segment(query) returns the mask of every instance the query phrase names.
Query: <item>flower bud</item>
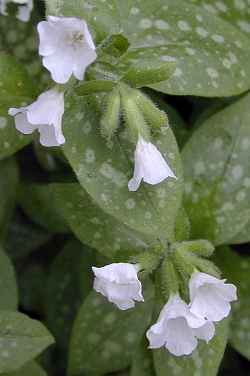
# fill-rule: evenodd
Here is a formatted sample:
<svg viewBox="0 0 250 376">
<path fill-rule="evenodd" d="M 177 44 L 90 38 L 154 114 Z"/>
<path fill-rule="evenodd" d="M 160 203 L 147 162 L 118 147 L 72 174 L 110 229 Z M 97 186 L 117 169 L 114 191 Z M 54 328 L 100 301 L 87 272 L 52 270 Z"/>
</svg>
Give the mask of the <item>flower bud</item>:
<svg viewBox="0 0 250 376">
<path fill-rule="evenodd" d="M 164 126 L 168 126 L 169 124 L 167 114 L 163 111 L 159 110 L 153 102 L 145 95 L 138 90 L 133 90 L 133 96 L 135 101 L 139 107 L 148 123 L 153 128 L 160 128 Z"/>
<path fill-rule="evenodd" d="M 100 122 L 101 126 L 101 132 L 103 136 L 110 140 L 119 126 L 120 116 L 120 94 L 118 90 L 114 89 L 108 96 L 107 94 L 106 110 L 105 110 Z"/>
<path fill-rule="evenodd" d="M 164 296 L 164 297 L 168 297 L 172 294 L 174 294 L 178 293 L 179 289 L 179 278 L 175 267 L 171 260 L 170 260 L 168 256 L 164 261 L 161 267 L 160 273 L 160 277 L 161 289 Z"/>
</svg>

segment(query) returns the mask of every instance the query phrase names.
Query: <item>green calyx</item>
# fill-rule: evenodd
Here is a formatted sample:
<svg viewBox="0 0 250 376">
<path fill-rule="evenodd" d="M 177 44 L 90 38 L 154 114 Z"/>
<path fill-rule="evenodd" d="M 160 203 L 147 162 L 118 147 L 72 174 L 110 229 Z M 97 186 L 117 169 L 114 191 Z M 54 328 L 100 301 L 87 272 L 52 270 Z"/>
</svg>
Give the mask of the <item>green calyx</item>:
<svg viewBox="0 0 250 376">
<path fill-rule="evenodd" d="M 173 244 L 171 248 L 171 256 L 174 263 L 177 269 L 182 276 L 186 278 L 190 277 L 197 270 L 205 273 L 213 275 L 216 277 L 220 277 L 220 272 L 218 268 L 209 260 L 206 259 L 213 254 L 214 247 L 209 241 L 205 240 L 196 240 L 194 241 L 187 241 Z"/>
<path fill-rule="evenodd" d="M 150 131 L 147 123 L 143 115 L 143 114 L 135 100 L 134 95 L 134 90 L 130 88 L 124 84 L 119 85 L 121 96 L 122 109 L 125 122 L 130 134 L 132 141 L 136 143 L 140 135 L 148 142 L 150 138 Z"/>
<path fill-rule="evenodd" d="M 166 257 L 163 262 L 160 269 L 160 285 L 163 296 L 169 298 L 170 295 L 178 293 L 180 285 L 180 283 L 178 273 L 175 266 L 170 257 Z"/>
<path fill-rule="evenodd" d="M 102 117 L 100 121 L 101 127 L 101 132 L 103 136 L 110 140 L 119 126 L 120 121 L 121 103 L 119 90 L 116 87 L 106 98 L 106 108 Z"/>
<path fill-rule="evenodd" d="M 166 251 L 165 250 L 162 246 L 158 245 L 149 250 L 142 253 L 134 257 L 132 257 L 131 262 L 135 263 L 140 265 L 140 272 L 144 275 L 142 276 L 147 276 L 157 269 L 161 263 L 164 257 Z"/>
</svg>

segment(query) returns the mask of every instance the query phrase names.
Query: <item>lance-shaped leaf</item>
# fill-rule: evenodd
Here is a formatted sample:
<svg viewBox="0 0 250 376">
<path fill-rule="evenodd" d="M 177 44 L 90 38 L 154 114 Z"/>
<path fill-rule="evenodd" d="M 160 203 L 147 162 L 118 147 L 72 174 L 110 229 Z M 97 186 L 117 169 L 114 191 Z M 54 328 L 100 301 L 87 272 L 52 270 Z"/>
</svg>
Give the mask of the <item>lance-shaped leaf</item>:
<svg viewBox="0 0 250 376">
<path fill-rule="evenodd" d="M 45 327 L 40 322 L 31 319 L 20 313 L 15 313 L 7 311 L 0 311 L 0 341 L 1 345 L 0 358 L 0 373 L 15 371 L 21 367 L 27 362 L 33 359 L 38 355 L 46 348 L 53 343 L 53 338 Z"/>
<path fill-rule="evenodd" d="M 129 366 L 132 360 L 135 348 L 139 343 L 151 319 L 153 304 L 153 293 L 152 284 L 145 288 L 146 284 L 144 282 L 144 294 L 145 302 L 141 304 L 137 304 L 135 308 L 125 311 L 120 311 L 99 294 L 91 293 L 82 306 L 78 314 L 73 328 L 71 341 L 69 361 L 69 375 L 74 376 L 86 372 L 89 376 L 93 373 L 103 373 L 121 370 Z"/>
<path fill-rule="evenodd" d="M 10 373 L 6 373 L 0 375 L 4 376 L 47 376 L 47 374 L 42 368 L 40 365 L 33 361 L 34 362 L 32 362 L 26 364 L 18 370 Z"/>
<path fill-rule="evenodd" d="M 250 160 L 249 156 L 250 146 L 249 110 L 250 100 L 249 94 L 210 117 L 195 131 L 183 150 L 183 156 L 185 175 L 185 204 L 191 223 L 192 237 L 209 239 L 216 244 L 229 244 L 232 238 L 242 231 L 250 218 L 250 210 L 246 203 L 250 194 Z"/>
<path fill-rule="evenodd" d="M 176 214 L 180 205 L 182 190 L 182 174 L 179 154 L 175 139 L 170 128 L 163 128 L 152 140 L 169 163 L 178 179 L 169 178 L 160 184 L 153 186 L 142 183 L 140 189 L 136 192 L 128 192 L 128 182 L 133 174 L 133 160 L 135 145 L 131 144 L 123 137 L 119 136 L 114 138 L 112 144 L 107 144 L 105 140 L 100 134 L 99 124 L 100 118 L 99 108 L 91 99 L 67 98 L 68 103 L 64 121 L 64 131 L 67 142 L 64 147 L 64 152 L 76 174 L 79 181 L 98 206 L 108 213 L 135 230 L 149 235 L 158 236 L 170 239 L 173 235 Z"/>
<path fill-rule="evenodd" d="M 146 250 L 153 239 L 137 232 L 119 222 L 111 216 L 105 213 L 93 203 L 89 196 L 80 185 L 76 183 L 71 184 L 52 184 L 51 189 L 56 205 L 62 216 L 68 224 L 76 236 L 84 243 L 97 250 L 108 258 L 127 257 L 132 253 L 134 254 L 137 250 Z"/>
<path fill-rule="evenodd" d="M 206 96 L 228 96 L 238 94 L 247 90 L 250 86 L 250 67 L 248 63 L 250 55 L 249 41 L 246 35 L 235 27 L 229 22 L 220 18 L 204 9 L 202 5 L 195 5 L 183 0 L 174 1 L 170 0 L 143 1 L 137 0 L 133 1 L 112 0 L 107 4 L 98 0 L 79 0 L 73 4 L 65 0 L 47 0 L 47 14 L 82 17 L 88 22 L 93 36 L 97 44 L 113 34 L 122 34 L 127 38 L 130 45 L 128 52 L 120 61 L 125 69 L 140 60 L 140 54 L 145 54 L 165 62 L 176 62 L 176 70 L 169 80 L 152 86 L 157 90 L 167 93 L 180 95 L 184 94 Z M 244 29 L 249 27 L 248 23 L 244 23 Z M 130 58 L 130 53 L 134 54 L 134 59 Z M 134 49 L 138 49 L 135 57 Z"/>
</svg>

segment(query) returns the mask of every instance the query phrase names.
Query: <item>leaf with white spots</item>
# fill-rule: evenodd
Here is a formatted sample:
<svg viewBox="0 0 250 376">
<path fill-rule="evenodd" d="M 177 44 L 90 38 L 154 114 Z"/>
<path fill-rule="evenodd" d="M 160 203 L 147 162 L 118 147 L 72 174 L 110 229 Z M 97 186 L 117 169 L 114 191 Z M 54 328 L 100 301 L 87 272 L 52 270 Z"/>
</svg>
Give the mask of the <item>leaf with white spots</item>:
<svg viewBox="0 0 250 376">
<path fill-rule="evenodd" d="M 232 319 L 230 322 L 230 343 L 232 347 L 241 354 L 250 360 L 250 309 L 249 300 L 250 280 L 249 276 L 250 264 L 250 257 L 245 256 L 243 257 L 238 254 L 227 247 L 223 247 L 218 249 L 215 255 L 215 261 L 222 271 L 225 278 L 227 278 L 229 283 L 234 283 L 237 287 L 238 301 L 232 304 Z"/>
<path fill-rule="evenodd" d="M 115 219 L 104 212 L 94 204 L 89 196 L 77 182 L 71 184 L 55 184 L 51 185 L 52 196 L 59 211 L 74 233 L 81 241 L 91 247 L 96 249 L 108 258 L 127 257 L 132 253 L 134 254 L 136 250 L 146 250 L 152 240 L 144 234 L 140 234 L 119 222 Z"/>
<path fill-rule="evenodd" d="M 222 322 L 216 325 L 216 334 L 209 344 L 200 341 L 199 345 L 195 351 L 189 356 L 176 357 L 172 355 L 164 348 L 157 350 L 153 350 L 156 376 L 177 375 L 194 376 L 216 376 L 226 347 L 228 336 L 228 330 L 229 324 L 228 320 L 223 320 Z"/>
<path fill-rule="evenodd" d="M 127 367 L 131 364 L 135 349 L 138 345 L 144 333 L 150 322 L 153 306 L 153 288 L 151 284 L 144 284 L 144 291 L 145 303 L 138 303 L 135 308 L 125 311 L 121 311 L 99 294 L 92 292 L 81 307 L 76 319 L 73 329 L 70 348 L 69 363 L 69 376 L 75 376 L 83 373 L 90 374 L 95 373 L 100 374 L 121 370 Z"/>
<path fill-rule="evenodd" d="M 211 16 L 215 16 L 220 17 L 239 29 L 244 34 L 249 37 L 250 35 L 250 19 L 249 4 L 250 6 L 249 0 L 189 0 L 191 3 L 202 6 Z"/>
<path fill-rule="evenodd" d="M 0 311 L 0 373 L 16 371 L 27 362 L 33 359 L 54 342 L 53 338 L 45 327 L 38 321 L 30 319 L 28 316 L 20 313 L 15 313 L 8 311 Z"/>
<path fill-rule="evenodd" d="M 210 117 L 195 131 L 185 146 L 182 153 L 185 173 L 185 206 L 191 222 L 191 230 L 193 238 L 205 238 L 210 240 L 215 244 L 230 244 L 231 239 L 243 230 L 250 218 L 250 209 L 246 202 L 250 196 L 250 138 L 249 117 L 250 96 L 249 94 Z"/>
<path fill-rule="evenodd" d="M 60 233 L 69 232 L 68 227 L 56 208 L 51 197 L 50 186 L 45 184 L 32 184 L 31 182 L 22 184 L 19 190 L 19 203 L 22 208 L 27 215 L 36 223 L 51 232 L 56 232 Z"/>
<path fill-rule="evenodd" d="M 195 5 L 183 0 L 174 1 L 170 0 L 143 1 L 137 0 L 130 1 L 116 0 L 105 1 L 95 0 L 79 0 L 73 4 L 65 0 L 47 0 L 47 10 L 48 14 L 82 17 L 87 20 L 96 43 L 98 44 L 113 34 L 123 34 L 128 40 L 130 44 L 129 50 L 119 61 L 125 68 L 138 63 L 141 54 L 163 62 L 176 62 L 176 70 L 169 80 L 160 83 L 152 86 L 156 90 L 175 95 L 227 96 L 239 94 L 249 89 L 250 85 L 250 67 L 248 63 L 250 56 L 249 40 L 247 36 L 228 22 L 210 13 L 200 5 Z"/>
<path fill-rule="evenodd" d="M 8 256 L 4 253 L 2 249 L 0 249 L 0 297 L 1 295 L 0 304 L 0 310 L 16 311 L 18 307 L 18 294 L 14 268 Z"/>
<path fill-rule="evenodd" d="M 158 236 L 170 239 L 173 235 L 176 215 L 181 202 L 182 190 L 182 174 L 181 163 L 178 148 L 173 134 L 170 128 L 165 128 L 157 134 L 153 140 L 168 162 L 178 179 L 169 178 L 160 184 L 153 186 L 142 183 L 140 189 L 136 192 L 128 192 L 128 182 L 133 174 L 134 165 L 133 160 L 135 145 L 129 143 L 121 134 L 115 137 L 112 144 L 107 144 L 106 140 L 101 136 L 99 124 L 101 112 L 96 103 L 91 99 L 74 98 L 67 98 L 67 109 L 64 119 L 64 131 L 67 141 L 64 147 L 64 152 L 77 176 L 80 183 L 100 208 L 134 230 L 153 236 Z"/>
<path fill-rule="evenodd" d="M 1 376 L 47 376 L 47 374 L 38 363 L 34 362 L 29 362 L 31 363 L 26 364 L 17 371 L 14 372 L 1 374 Z"/>
<path fill-rule="evenodd" d="M 17 191 L 18 183 L 18 172 L 17 165 L 14 159 L 7 159 L 9 160 L 0 161 L 0 195 L 1 199 L 0 208 L 0 239 L 5 236 L 6 230 L 8 226 L 14 208 Z"/>
<path fill-rule="evenodd" d="M 46 314 L 48 326 L 56 339 L 57 345 L 61 349 L 66 350 L 68 346 L 69 338 L 75 316 L 84 299 L 92 289 L 92 273 L 91 266 L 95 264 L 95 259 L 92 252 L 88 251 L 81 243 L 74 239 L 66 243 L 64 248 L 55 259 L 50 267 L 46 290 Z"/>
<path fill-rule="evenodd" d="M 249 221 L 242 230 L 233 237 L 229 242 L 231 244 L 241 244 L 250 242 L 250 221 Z"/>
</svg>

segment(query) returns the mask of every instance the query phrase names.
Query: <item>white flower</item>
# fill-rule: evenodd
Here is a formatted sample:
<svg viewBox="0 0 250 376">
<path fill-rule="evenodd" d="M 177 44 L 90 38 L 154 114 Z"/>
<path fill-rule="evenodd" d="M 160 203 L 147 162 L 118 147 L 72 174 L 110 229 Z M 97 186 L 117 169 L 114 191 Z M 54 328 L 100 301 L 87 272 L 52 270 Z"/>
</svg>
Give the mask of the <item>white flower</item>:
<svg viewBox="0 0 250 376">
<path fill-rule="evenodd" d="M 158 319 L 157 323 L 152 326 L 147 332 L 147 337 L 150 343 L 150 348 L 154 349 L 159 348 L 164 346 L 171 353 L 176 356 L 189 355 L 194 351 L 198 343 L 197 339 L 201 339 L 209 342 L 212 338 L 214 336 L 215 330 L 213 323 L 207 321 L 191 313 L 187 304 L 182 300 L 178 294 L 170 296 L 169 300 L 162 310 Z"/>
<path fill-rule="evenodd" d="M 92 267 L 93 271 L 95 275 L 94 285 L 94 289 L 99 292 L 106 297 L 111 302 L 115 304 L 118 308 L 122 310 L 126 310 L 135 306 L 135 301 L 144 301 L 142 293 L 142 286 L 137 276 L 137 272 L 139 271 L 139 266 L 127 263 L 114 263 L 101 268 Z"/>
<path fill-rule="evenodd" d="M 63 92 L 60 92 L 54 89 L 47 91 L 40 95 L 36 101 L 27 107 L 15 108 L 9 108 L 9 115 L 15 116 L 15 122 L 17 130 L 24 134 L 31 134 L 37 129 L 40 134 L 40 143 L 45 146 L 51 147 L 52 146 L 58 146 L 64 143 L 65 139 L 62 132 L 62 117 L 64 113 L 64 96 Z"/>
<path fill-rule="evenodd" d="M 191 300 L 190 307 L 191 312 L 210 321 L 214 321 L 216 322 L 221 320 L 229 315 L 231 307 L 230 304 L 231 301 L 237 300 L 236 287 L 232 284 L 226 284 L 225 280 L 221 280 L 214 277 L 205 273 L 195 272 L 191 277 L 189 282 L 190 300 Z"/>
<path fill-rule="evenodd" d="M 159 183 L 169 177 L 176 178 L 176 177 L 159 151 L 152 143 L 146 141 L 140 136 L 138 140 L 135 152 L 135 165 L 133 178 L 128 182 L 128 187 L 130 191 L 136 191 L 139 187 L 142 180 L 149 184 L 154 185 Z"/>
<path fill-rule="evenodd" d="M 7 10 L 7 3 L 11 2 L 15 3 L 19 5 L 18 9 L 17 18 L 22 21 L 25 22 L 29 21 L 31 12 L 33 8 L 33 0 L 0 0 L 0 13 L 4 15 L 8 15 Z"/>
<path fill-rule="evenodd" d="M 48 16 L 48 21 L 43 21 L 38 24 L 38 29 L 40 40 L 39 53 L 43 58 L 43 64 L 51 73 L 53 80 L 62 84 L 67 82 L 73 73 L 78 80 L 83 80 L 86 68 L 95 61 L 96 57 L 95 46 L 85 21 L 77 18 Z"/>
</svg>

